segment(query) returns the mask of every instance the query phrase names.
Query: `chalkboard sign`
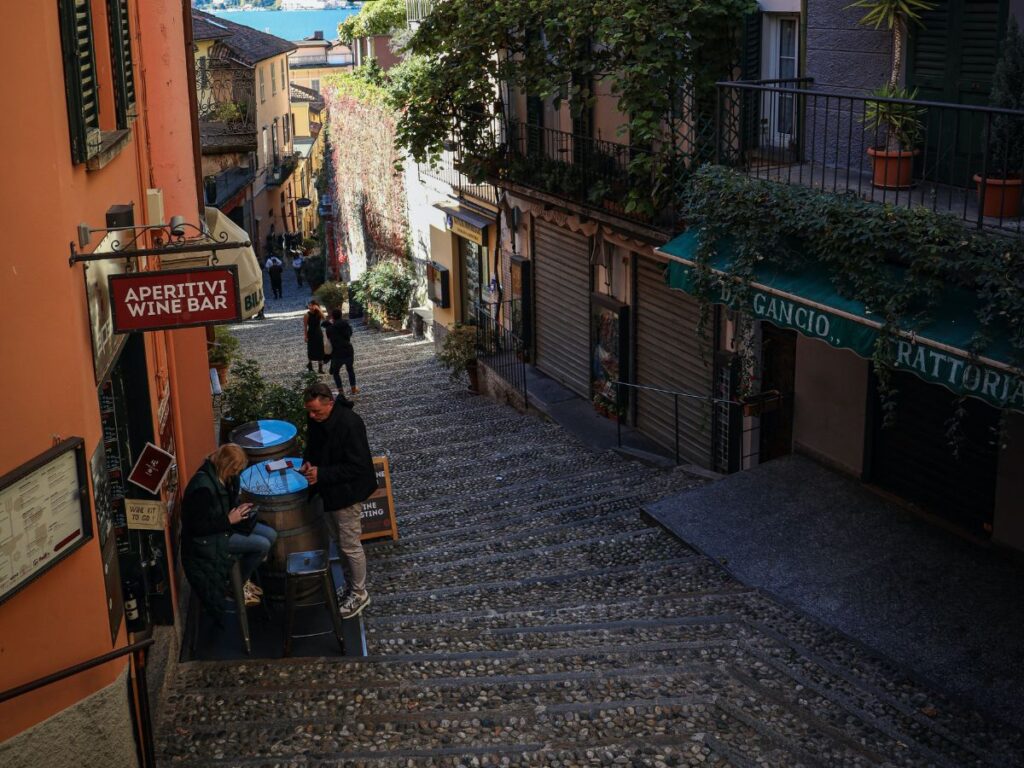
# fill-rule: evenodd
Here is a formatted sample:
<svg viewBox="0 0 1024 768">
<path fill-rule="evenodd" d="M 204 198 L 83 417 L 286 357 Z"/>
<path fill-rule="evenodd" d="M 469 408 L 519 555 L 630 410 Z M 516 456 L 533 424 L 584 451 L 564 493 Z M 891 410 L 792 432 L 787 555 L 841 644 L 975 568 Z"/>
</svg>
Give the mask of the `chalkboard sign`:
<svg viewBox="0 0 1024 768">
<path fill-rule="evenodd" d="M 388 457 L 380 456 L 373 459 L 375 469 L 377 476 L 378 488 L 363 504 L 361 516 L 362 535 L 361 540 L 366 540 L 389 537 L 393 540 L 398 540 L 397 522 L 395 516 Z"/>
<path fill-rule="evenodd" d="M 0 604 L 51 567 L 79 548 L 92 537 L 91 516 L 87 492 L 87 473 L 83 441 L 80 437 L 64 441 L 0 478 Z"/>
</svg>

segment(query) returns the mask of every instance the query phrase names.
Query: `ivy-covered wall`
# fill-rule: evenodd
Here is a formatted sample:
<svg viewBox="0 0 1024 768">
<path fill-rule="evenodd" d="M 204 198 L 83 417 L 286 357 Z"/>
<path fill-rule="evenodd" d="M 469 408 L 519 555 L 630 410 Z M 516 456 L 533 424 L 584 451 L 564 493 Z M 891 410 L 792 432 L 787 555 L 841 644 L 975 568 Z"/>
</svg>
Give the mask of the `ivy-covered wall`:
<svg viewBox="0 0 1024 768">
<path fill-rule="evenodd" d="M 335 242 L 343 279 L 357 279 L 378 259 L 406 256 L 409 230 L 406 212 L 404 178 L 396 166 L 402 158 L 395 146 L 395 114 L 386 103 L 383 89 L 356 75 L 344 74 L 329 78 L 321 87 L 329 114 L 328 137 L 334 174 L 330 182 L 330 192 L 336 203 Z"/>
</svg>

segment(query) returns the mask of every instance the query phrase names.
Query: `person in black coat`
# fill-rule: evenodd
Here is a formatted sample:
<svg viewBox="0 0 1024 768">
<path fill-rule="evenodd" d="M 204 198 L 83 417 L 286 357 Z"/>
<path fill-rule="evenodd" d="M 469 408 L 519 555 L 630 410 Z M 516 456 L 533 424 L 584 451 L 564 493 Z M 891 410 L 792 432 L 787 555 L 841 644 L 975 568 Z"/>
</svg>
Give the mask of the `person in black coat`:
<svg viewBox="0 0 1024 768">
<path fill-rule="evenodd" d="M 229 442 L 215 450 L 190 480 L 183 495 L 182 508 L 182 561 L 187 578 L 204 604 L 217 617 L 222 609 L 223 592 L 231 566 L 237 557 L 240 561 L 246 604 L 258 604 L 261 590 L 249 581 L 259 564 L 264 561 L 277 538 L 277 531 L 258 521 L 252 503 L 239 503 L 239 475 L 249 462 L 241 446 Z"/>
<path fill-rule="evenodd" d="M 311 300 L 308 305 L 306 313 L 303 317 L 304 335 L 307 351 L 307 370 L 312 371 L 314 360 L 317 364 L 319 373 L 323 373 L 323 364 L 325 356 L 324 341 L 324 330 L 322 326 L 324 318 L 321 308 L 315 300 Z"/>
<path fill-rule="evenodd" d="M 353 366 L 354 362 L 354 349 L 351 342 L 352 334 L 352 328 L 348 321 L 344 319 L 340 309 L 334 309 L 331 314 L 332 321 L 324 325 L 325 331 L 332 347 L 330 367 L 330 372 L 334 379 L 339 395 L 342 394 L 343 388 L 339 370 L 344 366 L 347 370 L 351 394 L 355 395 L 359 393 Z"/>
<path fill-rule="evenodd" d="M 362 504 L 376 489 L 378 484 L 363 421 L 352 409 L 353 404 L 340 394 L 335 400 L 328 385 L 322 383 L 309 386 L 303 393 L 304 406 L 308 416 L 307 442 L 300 471 L 309 483 L 311 492 L 321 497 L 329 528 L 338 544 L 346 587 L 338 594 L 340 616 L 345 619 L 357 616 L 371 602 L 366 587 L 366 559 L 361 540 L 361 522 Z"/>
</svg>

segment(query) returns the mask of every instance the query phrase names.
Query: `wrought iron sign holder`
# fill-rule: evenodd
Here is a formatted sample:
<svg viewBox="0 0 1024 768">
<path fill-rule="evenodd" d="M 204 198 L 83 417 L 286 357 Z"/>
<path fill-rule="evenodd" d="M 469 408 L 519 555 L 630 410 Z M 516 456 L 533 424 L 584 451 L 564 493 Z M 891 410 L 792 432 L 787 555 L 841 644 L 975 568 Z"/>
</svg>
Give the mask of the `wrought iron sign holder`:
<svg viewBox="0 0 1024 768">
<path fill-rule="evenodd" d="M 169 224 L 96 228 L 91 228 L 84 223 L 78 225 L 78 247 L 74 242 L 70 243 L 69 267 L 77 263 L 120 258 L 124 258 L 131 269 L 131 259 L 139 257 L 193 253 L 210 252 L 213 266 L 218 263 L 217 251 L 251 246 L 251 241 L 229 241 L 227 232 L 220 233 L 216 238 L 196 225 L 184 221 L 183 217 L 173 216 Z M 82 253 L 77 248 L 83 248 L 90 242 L 91 233 L 125 232 L 125 236 L 130 238 L 123 242 L 119 239 L 110 241 L 110 251 Z M 155 248 L 135 248 L 145 234 L 152 234 Z"/>
</svg>

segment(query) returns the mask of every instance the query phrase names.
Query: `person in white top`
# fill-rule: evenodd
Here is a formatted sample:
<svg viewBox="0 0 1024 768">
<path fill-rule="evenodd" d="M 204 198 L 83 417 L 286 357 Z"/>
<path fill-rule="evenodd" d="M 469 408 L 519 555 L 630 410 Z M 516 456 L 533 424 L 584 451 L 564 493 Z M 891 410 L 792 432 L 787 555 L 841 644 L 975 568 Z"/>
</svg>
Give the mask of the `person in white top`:
<svg viewBox="0 0 1024 768">
<path fill-rule="evenodd" d="M 301 287 L 303 283 L 302 269 L 304 264 L 304 260 L 301 251 L 293 250 L 292 266 L 295 271 L 297 286 Z"/>
</svg>

